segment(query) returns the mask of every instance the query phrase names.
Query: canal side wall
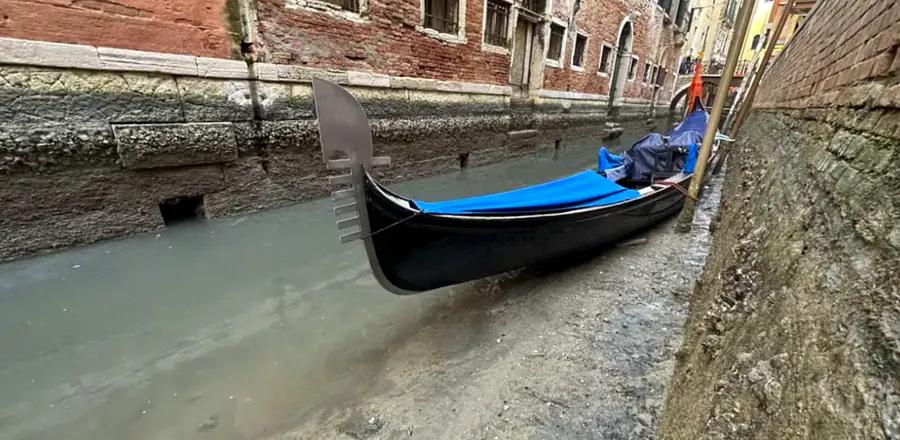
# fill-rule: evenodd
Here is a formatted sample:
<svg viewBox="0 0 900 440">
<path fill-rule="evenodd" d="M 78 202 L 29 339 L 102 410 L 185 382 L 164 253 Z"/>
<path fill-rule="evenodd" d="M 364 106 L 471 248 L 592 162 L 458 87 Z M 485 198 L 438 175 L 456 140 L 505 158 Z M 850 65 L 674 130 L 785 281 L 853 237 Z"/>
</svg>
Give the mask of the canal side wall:
<svg viewBox="0 0 900 440">
<path fill-rule="evenodd" d="M 727 180 L 705 272 L 695 288 L 684 344 L 676 355 L 678 364 L 666 396 L 660 439 L 802 439 L 900 439 L 900 170 L 900 3 L 889 0 L 854 2 L 820 0 L 801 29 L 764 77 L 754 109 L 740 133 L 727 167 Z"/>
<path fill-rule="evenodd" d="M 370 117 L 377 153 L 393 157 L 392 167 L 378 170 L 382 179 L 392 182 L 503 160 L 578 138 L 600 139 L 618 134 L 620 130 L 607 115 L 607 102 L 602 96 L 563 92 L 528 100 L 513 98 L 509 87 L 486 84 L 441 81 L 263 63 L 249 64 L 241 61 L 0 38 L 0 176 L 0 261 L 157 228 L 165 223 L 158 204 L 175 198 L 202 197 L 204 216 L 217 217 L 274 208 L 327 195 L 329 190 L 312 113 L 311 77 L 321 75 L 345 86 L 358 98 Z M 652 111 L 645 101 L 634 100 L 618 120 L 646 118 Z"/>
</svg>

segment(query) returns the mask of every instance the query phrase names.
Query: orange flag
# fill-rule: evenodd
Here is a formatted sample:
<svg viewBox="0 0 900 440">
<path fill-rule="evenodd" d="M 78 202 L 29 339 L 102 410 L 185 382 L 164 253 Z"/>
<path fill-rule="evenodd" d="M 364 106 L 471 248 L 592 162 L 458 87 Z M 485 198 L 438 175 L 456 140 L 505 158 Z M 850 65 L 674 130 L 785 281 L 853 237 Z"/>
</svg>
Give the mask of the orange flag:
<svg viewBox="0 0 900 440">
<path fill-rule="evenodd" d="M 694 109 L 695 103 L 699 101 L 702 105 L 702 74 L 703 68 L 701 62 L 696 63 L 695 71 L 689 91 L 687 113 L 691 113 Z"/>
</svg>

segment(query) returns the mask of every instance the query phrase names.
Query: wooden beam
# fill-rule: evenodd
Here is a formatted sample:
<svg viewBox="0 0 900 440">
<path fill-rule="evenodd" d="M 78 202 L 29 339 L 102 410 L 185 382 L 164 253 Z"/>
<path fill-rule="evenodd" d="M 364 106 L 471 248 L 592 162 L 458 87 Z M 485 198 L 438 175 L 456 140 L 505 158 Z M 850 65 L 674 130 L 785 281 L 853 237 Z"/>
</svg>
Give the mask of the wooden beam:
<svg viewBox="0 0 900 440">
<path fill-rule="evenodd" d="M 756 0 L 744 0 L 740 8 L 722 76 L 720 80 L 701 148 L 688 193 L 676 227 L 679 232 L 685 232 L 689 230 L 693 220 L 696 202 L 703 184 L 707 165 L 722 115 L 737 63 L 743 48 L 748 26 L 755 7 Z"/>
</svg>

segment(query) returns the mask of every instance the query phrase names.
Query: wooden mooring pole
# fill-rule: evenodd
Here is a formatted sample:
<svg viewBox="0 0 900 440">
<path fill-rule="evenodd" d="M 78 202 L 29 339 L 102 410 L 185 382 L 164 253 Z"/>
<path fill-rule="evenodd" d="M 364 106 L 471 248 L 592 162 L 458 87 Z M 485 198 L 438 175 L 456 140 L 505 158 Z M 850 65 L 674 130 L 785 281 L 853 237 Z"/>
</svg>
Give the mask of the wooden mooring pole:
<svg viewBox="0 0 900 440">
<path fill-rule="evenodd" d="M 676 227 L 679 232 L 688 232 L 692 224 L 697 200 L 704 182 L 704 178 L 713 143 L 717 132 L 734 75 L 735 69 L 743 48 L 748 26 L 755 7 L 756 0 L 744 0 L 738 14 L 724 69 L 722 73 L 701 147 L 698 159 L 688 193 Z"/>
<path fill-rule="evenodd" d="M 749 113 L 756 95 L 761 79 L 765 72 L 771 59 L 775 47 L 782 33 L 787 21 L 793 10 L 796 0 L 789 0 L 783 10 L 770 41 L 768 41 L 764 57 L 761 61 L 758 69 L 751 83 L 750 87 L 738 112 L 734 122 L 729 132 L 730 138 L 736 138 L 741 127 L 745 119 Z"/>
</svg>

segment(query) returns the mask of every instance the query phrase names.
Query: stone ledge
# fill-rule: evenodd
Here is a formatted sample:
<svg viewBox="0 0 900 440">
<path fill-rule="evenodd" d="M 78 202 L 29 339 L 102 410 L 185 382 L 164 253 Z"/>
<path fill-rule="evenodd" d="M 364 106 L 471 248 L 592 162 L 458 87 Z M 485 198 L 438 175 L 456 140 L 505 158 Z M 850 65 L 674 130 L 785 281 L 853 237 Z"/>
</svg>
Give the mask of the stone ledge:
<svg viewBox="0 0 900 440">
<path fill-rule="evenodd" d="M 610 96 L 605 95 L 563 91 L 553 90 L 545 90 L 547 89 L 539 91 L 539 97 L 543 98 L 576 100 L 597 101 L 608 102 Z"/>
<path fill-rule="evenodd" d="M 251 77 L 247 63 L 243 61 L 235 60 L 200 57 L 196 57 L 198 76 L 205 77 L 229 79 L 250 79 Z"/>
<path fill-rule="evenodd" d="M 101 69 L 97 48 L 92 46 L 56 43 L 6 38 L 0 38 L 0 63 L 53 67 L 66 67 L 86 69 Z"/>
<path fill-rule="evenodd" d="M 117 151 L 122 166 L 127 169 L 145 169 L 229 162 L 236 160 L 239 155 L 232 123 L 189 123 L 187 124 L 153 124 L 131 125 L 114 125 L 113 129 L 117 143 Z"/>
<path fill-rule="evenodd" d="M 168 54 L 120 49 L 101 47 L 97 49 L 100 64 L 102 69 L 107 70 L 146 72 L 180 75 L 199 76 L 196 57 L 183 55 Z"/>
</svg>

